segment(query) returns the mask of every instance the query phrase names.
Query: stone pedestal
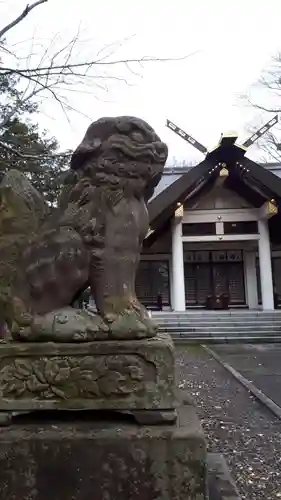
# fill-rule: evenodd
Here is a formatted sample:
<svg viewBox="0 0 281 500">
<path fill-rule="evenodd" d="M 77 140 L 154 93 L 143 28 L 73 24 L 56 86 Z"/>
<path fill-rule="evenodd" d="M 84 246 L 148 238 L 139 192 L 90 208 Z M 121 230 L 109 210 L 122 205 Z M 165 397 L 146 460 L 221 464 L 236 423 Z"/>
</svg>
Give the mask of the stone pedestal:
<svg viewBox="0 0 281 500">
<path fill-rule="evenodd" d="M 222 460 L 210 460 L 207 456 L 204 435 L 193 405 L 187 400 L 184 406 L 175 408 L 174 385 L 174 358 L 173 343 L 168 335 L 160 335 L 155 338 L 143 341 L 105 341 L 77 344 L 0 343 L 0 422 L 9 424 L 11 415 L 16 416 L 11 425 L 0 431 L 0 499 L 61 500 L 134 500 L 216 500 L 229 496 L 222 496 L 222 492 L 234 491 L 222 470 Z M 138 423 L 128 417 L 128 413 L 132 413 Z"/>
<path fill-rule="evenodd" d="M 87 499 L 102 500 L 132 500 L 136 498 L 143 500 L 205 500 L 206 496 L 207 473 L 206 468 L 206 453 L 204 437 L 194 408 L 190 406 L 180 411 L 177 425 L 149 426 L 140 426 L 128 423 L 92 420 L 88 423 L 65 423 L 59 422 L 11 426 L 0 433 L 0 477 L 1 491 L 0 498 L 12 500 L 24 499 L 41 500 L 83 500 Z"/>
<path fill-rule="evenodd" d="M 173 344 L 169 335 L 159 335 L 153 339 L 129 341 L 99 341 L 78 344 L 36 343 L 0 343 L 0 412 L 2 412 L 2 422 L 13 412 L 27 412 L 37 410 L 113 410 L 133 413 L 138 421 L 143 424 L 175 420 L 174 373 L 174 353 Z"/>
</svg>

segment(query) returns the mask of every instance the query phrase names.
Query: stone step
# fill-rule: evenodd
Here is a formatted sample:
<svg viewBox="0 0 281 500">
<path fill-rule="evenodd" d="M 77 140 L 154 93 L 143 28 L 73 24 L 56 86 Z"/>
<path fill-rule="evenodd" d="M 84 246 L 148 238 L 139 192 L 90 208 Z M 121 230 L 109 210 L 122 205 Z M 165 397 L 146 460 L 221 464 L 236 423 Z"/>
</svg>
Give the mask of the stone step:
<svg viewBox="0 0 281 500">
<path fill-rule="evenodd" d="M 216 312 L 208 313 L 204 312 L 192 313 L 153 313 L 152 316 L 154 318 L 166 320 L 169 319 L 185 319 L 183 318 L 193 319 L 202 318 L 202 317 L 206 318 L 218 319 L 229 318 L 233 319 L 238 318 L 281 318 L 281 312 L 275 312 L 269 311 L 271 312 L 255 312 L 239 313 L 219 312 L 221 313 Z"/>
<path fill-rule="evenodd" d="M 281 332 L 264 331 L 254 332 L 241 332 L 237 333 L 237 331 L 227 332 L 222 331 L 220 332 L 204 331 L 200 331 L 188 332 L 180 330 L 176 332 L 164 332 L 169 334 L 173 338 L 176 336 L 181 336 L 190 337 L 194 336 L 199 337 L 224 337 L 235 336 L 239 338 L 247 336 L 248 337 L 265 336 L 263 337 L 276 336 L 281 336 Z"/>
<path fill-rule="evenodd" d="M 195 335 L 191 336 L 176 336 L 172 336 L 173 341 L 177 343 L 180 342 L 192 344 L 196 343 L 205 344 L 237 343 L 241 344 L 244 343 L 246 344 L 251 343 L 249 344 L 258 343 L 256 344 L 263 343 L 281 343 L 281 336 L 268 335 L 267 337 L 261 336 L 250 337 L 248 336 L 237 336 L 239 335 L 234 336 L 220 337 L 216 336 L 212 337 L 213 336 L 199 336 L 201 337 Z"/>
<path fill-rule="evenodd" d="M 160 327 L 158 328 L 160 332 L 169 332 L 171 333 L 180 331 L 189 333 L 196 332 L 220 332 L 231 333 L 229 332 L 241 333 L 244 331 L 247 333 L 264 331 L 267 332 L 281 333 L 281 328 L 267 327 L 259 326 L 247 328 L 247 326 L 239 327 L 241 328 L 235 327 L 227 327 L 222 328 L 218 327 L 198 327 L 196 325 L 189 327 L 180 327 L 182 326 L 172 328 L 168 327 Z"/>
<path fill-rule="evenodd" d="M 169 333 L 175 341 L 182 340 L 192 343 L 193 342 L 246 342 L 247 340 L 253 342 L 263 341 L 270 342 L 281 342 L 281 311 L 222 311 L 199 311 L 195 313 L 186 312 L 178 313 L 169 312 L 165 313 L 153 313 L 153 319 L 159 324 L 159 331 Z"/>
<path fill-rule="evenodd" d="M 281 315 L 281 309 L 269 310 L 248 309 L 242 310 L 221 310 L 223 309 L 213 310 L 199 309 L 195 311 L 188 310 L 182 311 L 171 311 L 167 310 L 165 311 L 160 311 L 156 310 L 151 312 L 152 315 L 159 316 L 188 316 L 205 315 L 228 316 L 239 316 L 244 315 L 242 316 L 253 315 L 257 316 L 266 315 Z"/>
<path fill-rule="evenodd" d="M 235 306 L 231 306 L 227 309 L 208 309 L 204 306 L 192 307 L 187 306 L 185 310 L 180 310 L 178 311 L 174 310 L 167 306 L 161 310 L 157 309 L 152 310 L 156 313 L 164 314 L 167 313 L 175 314 L 182 313 L 194 313 L 198 312 L 215 313 L 230 313 L 235 314 L 241 312 L 247 313 L 250 312 L 264 313 L 271 312 L 281 312 L 281 307 L 276 309 L 267 309 L 263 310 L 261 304 L 258 307 L 249 309 L 247 306 L 241 306 L 237 305 Z"/>
<path fill-rule="evenodd" d="M 187 332 L 180 331 L 176 332 L 164 332 L 169 334 L 173 338 L 178 336 L 183 337 L 212 337 L 222 338 L 225 337 L 235 337 L 240 338 L 244 337 L 253 338 L 257 336 L 262 338 L 275 337 L 281 337 L 281 333 L 279 332 L 262 331 L 258 332 L 238 332 L 240 333 L 234 332 L 199 332 L 201 331 L 195 332 Z"/>
<path fill-rule="evenodd" d="M 231 321 L 199 321 L 201 320 L 193 321 L 178 321 L 180 320 L 172 321 L 157 321 L 158 325 L 162 327 L 194 327 L 192 326 L 201 327 L 214 327 L 219 326 L 220 328 L 227 327 L 240 327 L 246 325 L 249 327 L 255 327 L 259 325 L 271 327 L 281 327 L 281 320 L 271 321 L 264 319 L 255 321 L 253 320 L 246 321 L 246 320 L 237 321 L 239 320 Z"/>
<path fill-rule="evenodd" d="M 254 328 L 258 326 L 262 326 L 268 328 L 281 328 L 281 322 L 245 322 L 247 321 L 239 323 L 235 322 L 235 323 L 228 322 L 224 323 L 216 322 L 211 323 L 209 322 L 204 323 L 200 322 L 180 323 L 182 322 L 168 323 L 164 323 L 156 322 L 159 327 L 168 328 L 191 328 L 195 327 L 206 328 L 226 328 L 231 327 L 238 328 L 242 328 L 245 326 Z"/>
<path fill-rule="evenodd" d="M 159 328 L 159 333 L 167 333 L 171 335 L 177 334 L 177 333 L 189 335 L 195 334 L 214 335 L 240 335 L 238 336 L 245 335 L 261 335 L 261 334 L 265 335 L 269 334 L 276 335 L 281 335 L 281 329 L 277 329 L 269 328 L 268 329 L 260 328 L 246 329 L 248 328 L 239 329 L 235 328 L 231 329 L 232 328 L 226 329 L 210 329 L 194 328 L 186 329 L 180 328 L 174 329 L 164 328 Z"/>
<path fill-rule="evenodd" d="M 246 326 L 250 328 L 255 328 L 261 326 L 267 328 L 281 328 L 281 322 L 245 322 L 247 321 L 239 323 L 237 322 L 211 322 L 213 323 L 207 322 L 195 322 L 183 323 L 179 322 L 169 323 L 164 323 L 156 322 L 159 327 L 168 328 L 191 328 L 195 327 L 204 328 L 227 328 L 231 327 L 236 328 L 242 328 Z"/>
<path fill-rule="evenodd" d="M 209 325 L 227 325 L 234 324 L 239 326 L 245 324 L 256 324 L 281 325 L 281 318 L 217 318 L 219 319 L 211 318 L 206 318 L 202 317 L 197 319 L 193 318 L 182 318 L 184 319 L 177 318 L 171 319 L 153 318 L 153 320 L 159 324 L 164 325 L 192 325 L 196 324 Z"/>
<path fill-rule="evenodd" d="M 245 326 L 254 328 L 258 326 L 263 326 L 271 328 L 279 328 L 281 324 L 280 322 L 249 322 L 245 321 L 240 323 L 241 322 L 201 322 L 178 322 L 168 323 L 170 322 L 162 323 L 158 322 L 157 324 L 161 327 L 168 328 L 177 328 L 181 327 L 186 328 L 198 327 L 207 328 L 230 328 L 228 327 L 240 328 Z"/>
<path fill-rule="evenodd" d="M 268 329 L 266 330 L 261 328 L 259 329 L 249 329 L 245 328 L 237 330 L 237 329 L 206 329 L 195 328 L 191 329 L 182 329 L 159 329 L 159 332 L 171 334 L 175 334 L 180 333 L 188 335 L 197 334 L 224 335 L 224 336 L 233 334 L 241 336 L 242 334 L 249 335 L 266 335 L 268 334 L 281 335 L 281 329 Z"/>
</svg>

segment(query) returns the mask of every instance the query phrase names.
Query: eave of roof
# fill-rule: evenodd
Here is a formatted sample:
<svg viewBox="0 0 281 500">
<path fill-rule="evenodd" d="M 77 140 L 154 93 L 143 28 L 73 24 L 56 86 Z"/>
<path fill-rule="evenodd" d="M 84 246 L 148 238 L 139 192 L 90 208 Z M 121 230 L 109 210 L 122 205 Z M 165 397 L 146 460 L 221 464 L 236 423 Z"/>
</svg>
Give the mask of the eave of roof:
<svg viewBox="0 0 281 500">
<path fill-rule="evenodd" d="M 253 183 L 260 187 L 269 197 L 273 197 L 277 203 L 280 208 L 281 206 L 281 178 L 280 178 L 269 170 L 247 158 L 244 158 L 243 165 L 244 170 L 242 172 L 241 179 L 249 183 L 255 182 Z"/>
<path fill-rule="evenodd" d="M 172 184 L 149 202 L 148 209 L 151 228 L 154 228 L 165 222 L 174 212 L 178 203 L 183 203 L 188 195 L 201 181 L 205 183 L 208 179 L 209 173 L 213 166 L 206 160 L 191 169 L 188 173 L 184 174 Z"/>
</svg>

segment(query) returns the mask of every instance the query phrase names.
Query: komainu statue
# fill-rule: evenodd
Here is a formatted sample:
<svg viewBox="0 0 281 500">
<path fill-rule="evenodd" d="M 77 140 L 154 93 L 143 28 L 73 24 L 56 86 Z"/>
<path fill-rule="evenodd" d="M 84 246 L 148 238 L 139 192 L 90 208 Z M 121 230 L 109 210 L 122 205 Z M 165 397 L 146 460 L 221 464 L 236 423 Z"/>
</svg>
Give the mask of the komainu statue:
<svg viewBox="0 0 281 500">
<path fill-rule="evenodd" d="M 146 204 L 161 177 L 167 156 L 167 147 L 145 121 L 132 117 L 101 118 L 90 125 L 83 140 L 74 153 L 57 208 L 51 211 L 39 194 L 23 174 L 11 170 L 4 178 L 0 186 L 0 317 L 5 320 L 13 340 L 32 341 L 80 342 L 102 339 L 123 339 L 153 337 L 156 333 L 156 328 L 145 309 L 139 302 L 135 293 L 135 276 L 139 261 L 142 242 L 148 231 L 148 216 Z M 75 299 L 89 285 L 97 307 L 97 315 L 72 307 Z"/>
</svg>

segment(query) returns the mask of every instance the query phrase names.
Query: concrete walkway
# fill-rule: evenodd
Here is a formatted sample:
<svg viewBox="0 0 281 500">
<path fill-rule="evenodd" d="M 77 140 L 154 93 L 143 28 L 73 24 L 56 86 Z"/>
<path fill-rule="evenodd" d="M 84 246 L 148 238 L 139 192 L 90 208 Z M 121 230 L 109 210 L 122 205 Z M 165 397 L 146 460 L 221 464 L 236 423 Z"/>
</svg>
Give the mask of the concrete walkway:
<svg viewBox="0 0 281 500">
<path fill-rule="evenodd" d="M 186 345 L 177 347 L 176 373 L 178 385 L 183 397 L 191 396 L 198 407 L 199 416 L 203 425 L 208 443 L 209 451 L 223 453 L 229 465 L 232 474 L 243 500 L 276 500 L 281 498 L 281 421 L 270 411 L 254 397 L 227 371 L 209 354 L 199 346 L 194 347 Z"/>
<path fill-rule="evenodd" d="M 273 344 L 255 345 L 247 344 L 245 345 L 220 345 L 212 346 L 212 350 L 216 352 L 222 359 L 228 363 L 250 381 L 268 397 L 281 407 L 281 344 Z"/>
</svg>

